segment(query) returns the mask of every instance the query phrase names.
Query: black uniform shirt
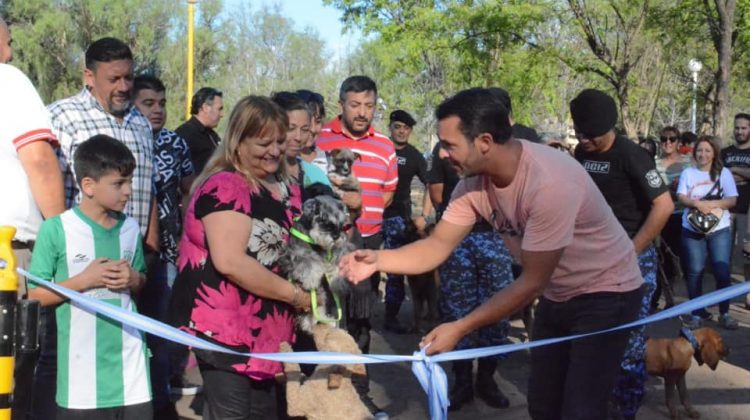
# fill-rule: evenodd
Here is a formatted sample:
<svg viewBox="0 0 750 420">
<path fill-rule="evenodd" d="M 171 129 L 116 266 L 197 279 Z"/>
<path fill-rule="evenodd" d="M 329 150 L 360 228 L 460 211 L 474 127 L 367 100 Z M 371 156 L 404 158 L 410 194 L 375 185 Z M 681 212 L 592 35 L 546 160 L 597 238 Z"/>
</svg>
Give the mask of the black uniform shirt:
<svg viewBox="0 0 750 420">
<path fill-rule="evenodd" d="M 646 150 L 624 137 L 617 136 L 610 150 L 603 153 L 586 153 L 580 145 L 575 149 L 575 157 L 584 167 L 596 184 L 617 218 L 631 238 L 635 235 L 645 221 L 651 209 L 652 203 L 655 198 L 668 190 L 664 182 L 656 169 L 654 161 Z"/>
<path fill-rule="evenodd" d="M 406 219 L 411 217 L 412 210 L 411 193 L 411 184 L 414 176 L 417 176 L 423 184 L 427 185 L 427 167 L 425 159 L 419 151 L 408 143 L 403 149 L 396 149 L 398 172 L 398 184 L 392 202 L 389 207 L 385 209 L 384 216 L 386 218 L 399 216 Z"/>
<path fill-rule="evenodd" d="M 745 168 L 750 168 L 750 149 L 740 149 L 733 145 L 726 148 L 721 151 L 721 158 L 725 167 L 730 168 L 734 167 Z M 748 208 L 750 204 L 750 182 L 746 181 L 744 182 L 737 182 L 737 191 L 739 195 L 737 198 L 737 203 L 731 210 L 732 213 L 745 214 L 748 212 Z"/>
</svg>

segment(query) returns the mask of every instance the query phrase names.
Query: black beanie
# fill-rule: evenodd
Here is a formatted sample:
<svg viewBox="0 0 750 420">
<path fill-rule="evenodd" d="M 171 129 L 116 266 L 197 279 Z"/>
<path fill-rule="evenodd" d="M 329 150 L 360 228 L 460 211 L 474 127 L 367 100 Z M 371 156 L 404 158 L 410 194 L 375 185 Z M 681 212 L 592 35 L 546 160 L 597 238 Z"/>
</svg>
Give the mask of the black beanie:
<svg viewBox="0 0 750 420">
<path fill-rule="evenodd" d="M 416 123 L 414 119 L 410 114 L 405 111 L 401 110 L 394 110 L 390 115 L 390 122 L 398 121 L 403 123 L 409 126 L 409 127 L 413 127 Z"/>
<path fill-rule="evenodd" d="M 616 104 L 613 98 L 604 92 L 594 89 L 586 89 L 570 102 L 570 110 L 572 119 L 578 131 L 586 136 L 595 137 L 603 135 L 614 128 L 618 117 Z"/>
</svg>

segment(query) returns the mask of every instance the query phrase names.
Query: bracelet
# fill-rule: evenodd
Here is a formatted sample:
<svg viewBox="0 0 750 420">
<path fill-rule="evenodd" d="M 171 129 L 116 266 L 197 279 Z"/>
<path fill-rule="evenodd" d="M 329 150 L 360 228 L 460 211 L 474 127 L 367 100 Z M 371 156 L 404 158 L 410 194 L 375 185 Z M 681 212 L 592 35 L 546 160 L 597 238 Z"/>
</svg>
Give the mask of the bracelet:
<svg viewBox="0 0 750 420">
<path fill-rule="evenodd" d="M 292 300 L 291 304 L 295 309 L 299 307 L 299 290 L 300 290 L 299 286 L 295 285 L 293 285 L 294 291 Z"/>
<path fill-rule="evenodd" d="M 299 285 L 294 285 L 294 293 L 292 301 L 292 306 L 296 309 L 301 310 L 299 309 L 304 309 L 301 305 L 301 296 L 304 291 Z"/>
</svg>

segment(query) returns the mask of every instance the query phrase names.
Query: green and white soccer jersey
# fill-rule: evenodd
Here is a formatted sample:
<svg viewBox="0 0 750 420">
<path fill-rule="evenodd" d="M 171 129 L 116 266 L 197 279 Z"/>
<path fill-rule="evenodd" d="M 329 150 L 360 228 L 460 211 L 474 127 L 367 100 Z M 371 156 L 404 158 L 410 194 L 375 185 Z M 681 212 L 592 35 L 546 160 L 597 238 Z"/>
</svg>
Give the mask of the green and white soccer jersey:
<svg viewBox="0 0 750 420">
<path fill-rule="evenodd" d="M 65 302 L 56 309 L 58 346 L 57 403 L 62 407 L 74 409 L 91 409 L 139 404 L 152 400 L 145 340 L 139 331 L 99 315 L 95 315 L 69 302 Z M 89 218 L 77 207 L 42 222 L 33 253 L 30 272 L 38 276 L 59 282 L 80 274 L 95 258 L 126 259 L 136 271 L 145 272 L 145 267 L 139 227 L 135 220 L 124 216 L 111 229 L 106 229 Z M 112 291 L 106 288 L 90 289 L 83 294 L 132 311 L 137 311 L 128 291 Z"/>
</svg>

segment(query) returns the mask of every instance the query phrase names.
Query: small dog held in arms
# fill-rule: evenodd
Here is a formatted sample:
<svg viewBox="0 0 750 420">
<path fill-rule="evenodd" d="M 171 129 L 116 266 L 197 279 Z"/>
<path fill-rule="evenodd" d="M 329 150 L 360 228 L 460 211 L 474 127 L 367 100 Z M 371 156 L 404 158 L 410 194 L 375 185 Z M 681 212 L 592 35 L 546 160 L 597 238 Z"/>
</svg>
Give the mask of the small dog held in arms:
<svg viewBox="0 0 750 420">
<path fill-rule="evenodd" d="M 679 418 L 675 400 L 675 388 L 678 392 L 679 397 L 689 417 L 699 419 L 700 415 L 691 405 L 688 400 L 688 394 L 685 381 L 685 376 L 692 363 L 691 359 L 695 358 L 699 365 L 707 364 L 712 370 L 716 370 L 719 361 L 728 355 L 729 349 L 724 343 L 719 333 L 710 328 L 701 328 L 692 331 L 686 328 L 682 328 L 680 337 L 669 339 L 648 339 L 646 343 L 646 351 L 645 356 L 648 375 L 663 377 L 665 381 L 665 388 L 666 404 L 671 419 Z"/>
<path fill-rule="evenodd" d="M 328 176 L 332 183 L 334 191 L 341 197 L 343 192 L 359 191 L 360 187 L 357 179 L 353 172 L 353 165 L 355 160 L 360 158 L 359 154 L 354 152 L 350 149 L 335 149 L 330 152 L 329 157 Z"/>
<path fill-rule="evenodd" d="M 341 317 L 341 307 L 339 299 L 343 299 L 349 288 L 349 282 L 338 273 L 338 262 L 343 255 L 354 250 L 354 245 L 348 240 L 346 229 L 349 217 L 345 206 L 339 199 L 322 195 L 306 200 L 302 207 L 302 214 L 296 221 L 290 232 L 290 241 L 280 258 L 281 267 L 287 274 L 290 281 L 297 283 L 303 290 L 310 291 L 313 298 L 313 309 L 310 313 L 298 315 L 297 322 L 302 330 L 312 333 L 316 323 L 321 322 L 336 325 Z"/>
</svg>

